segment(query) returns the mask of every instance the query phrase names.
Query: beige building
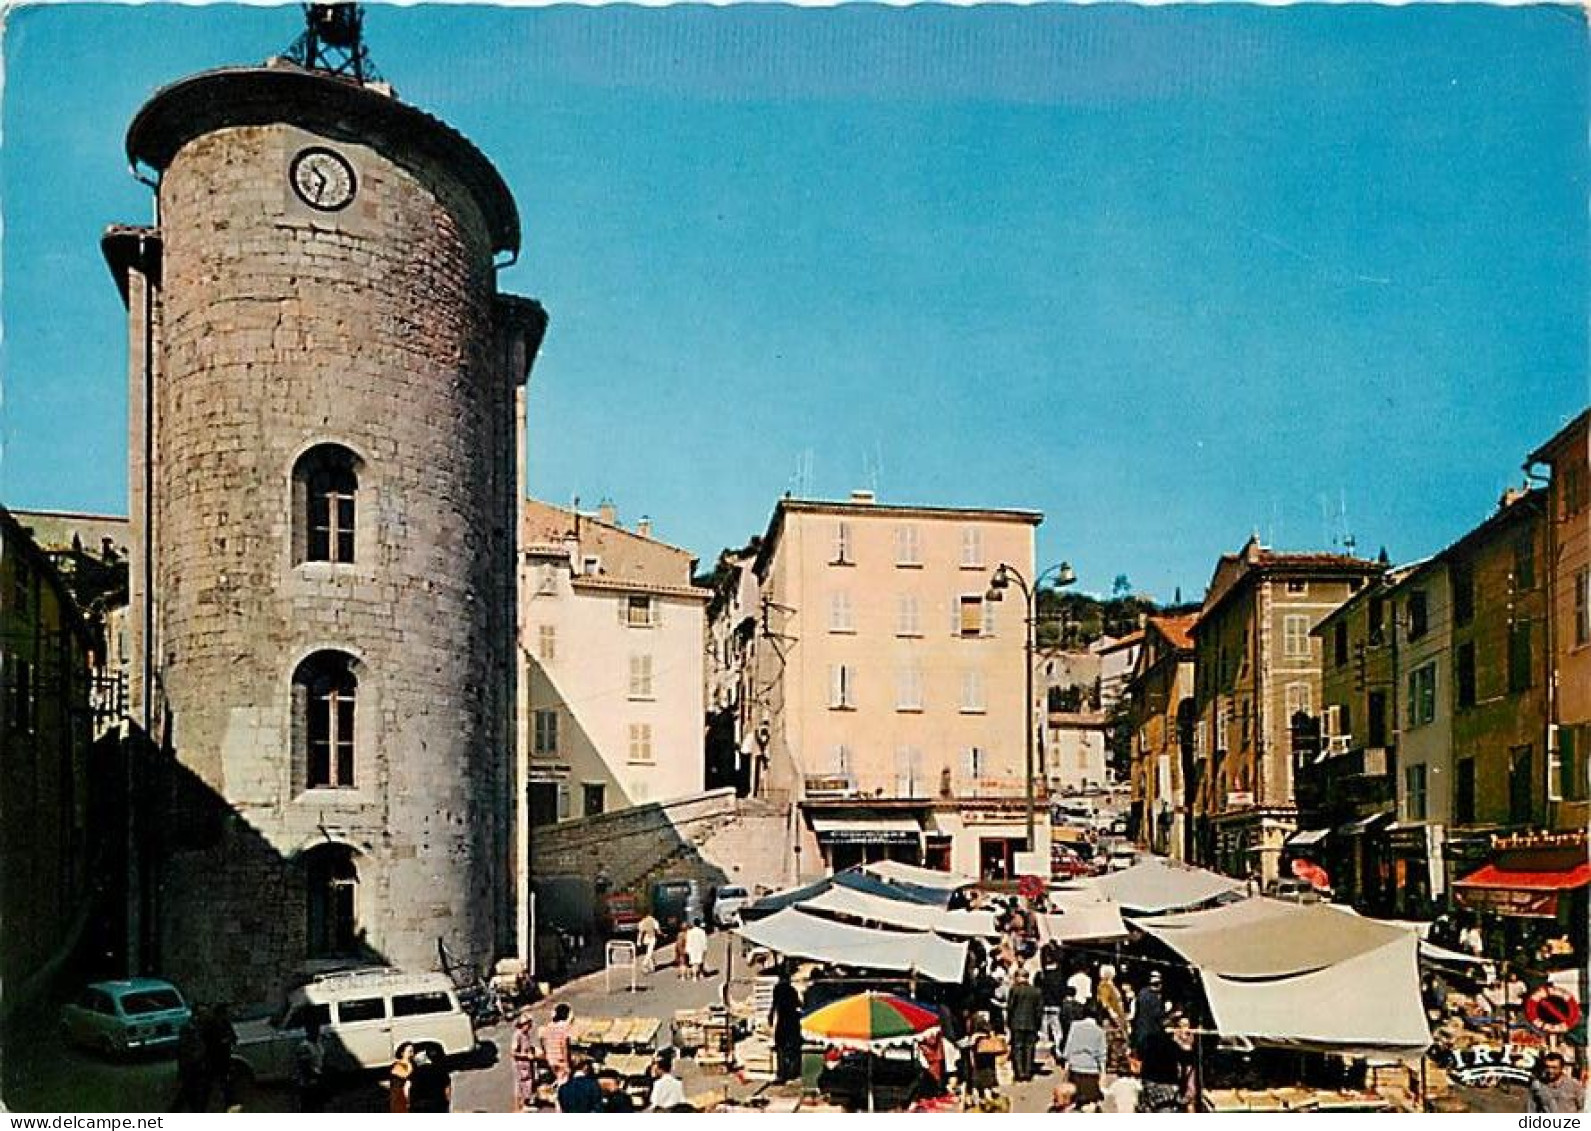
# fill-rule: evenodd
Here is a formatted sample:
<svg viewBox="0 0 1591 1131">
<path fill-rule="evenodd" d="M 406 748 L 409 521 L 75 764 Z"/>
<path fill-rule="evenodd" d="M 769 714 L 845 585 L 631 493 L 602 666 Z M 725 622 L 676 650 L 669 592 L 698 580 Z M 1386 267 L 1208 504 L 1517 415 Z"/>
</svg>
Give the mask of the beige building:
<svg viewBox="0 0 1591 1131">
<path fill-rule="evenodd" d="M 763 606 L 751 666 L 757 704 L 753 730 L 767 733 L 766 794 L 796 801 L 804 818 L 793 829 L 804 872 L 886 856 L 986 876 L 1009 876 L 1026 844 L 1026 727 L 1035 725 L 1034 705 L 1025 703 L 1025 605 L 1015 585 L 991 601 L 991 575 L 1004 563 L 1033 578 L 1035 528 L 1043 518 L 1035 512 L 880 505 L 860 491 L 845 503 L 781 499 L 762 540 L 755 567 Z M 1049 851 L 1042 782 L 1037 783 L 1036 850 Z"/>
<path fill-rule="evenodd" d="M 1191 712 L 1194 677 L 1194 644 L 1190 634 L 1198 614 L 1149 617 L 1127 693 L 1130 699 L 1132 832 L 1137 844 L 1158 854 L 1186 860 L 1190 812 L 1181 720 Z"/>
<path fill-rule="evenodd" d="M 632 530 L 619 526 L 615 510 L 607 503 L 593 516 L 527 499 L 521 513 L 520 641 L 523 670 L 519 738 L 530 827 L 698 793 L 704 786 L 703 717 L 705 607 L 711 592 L 692 585 L 693 554 L 653 539 L 645 519 Z"/>
<path fill-rule="evenodd" d="M 1051 790 L 1056 793 L 1080 793 L 1100 790 L 1108 784 L 1107 757 L 1107 719 L 1103 713 L 1095 711 L 1050 711 L 1048 715 L 1044 734 L 1043 759 L 1045 775 Z"/>
<path fill-rule="evenodd" d="M 1196 846 L 1200 859 L 1232 875 L 1259 874 L 1266 882 L 1278 877 L 1282 843 L 1295 829 L 1290 719 L 1299 711 L 1314 715 L 1320 700 L 1321 648 L 1312 628 L 1382 569 L 1376 563 L 1331 553 L 1281 553 L 1263 547 L 1255 536 L 1237 553 L 1221 557 L 1192 633 L 1196 647 L 1195 690 Z"/>
<path fill-rule="evenodd" d="M 1551 827 L 1559 830 L 1584 829 L 1591 817 L 1587 802 L 1591 789 L 1591 635 L 1591 409 L 1581 413 L 1530 456 L 1528 466 L 1543 464 L 1549 468 L 1545 570 L 1549 605 L 1547 633 L 1550 650 L 1549 716 L 1547 786 Z"/>
</svg>

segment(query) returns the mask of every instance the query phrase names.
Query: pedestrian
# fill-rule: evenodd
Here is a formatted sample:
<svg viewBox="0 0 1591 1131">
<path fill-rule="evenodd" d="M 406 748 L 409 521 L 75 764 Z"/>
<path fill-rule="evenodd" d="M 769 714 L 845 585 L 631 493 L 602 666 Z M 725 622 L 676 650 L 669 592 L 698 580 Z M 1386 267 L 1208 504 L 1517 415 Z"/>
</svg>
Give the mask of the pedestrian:
<svg viewBox="0 0 1591 1131">
<path fill-rule="evenodd" d="M 776 1083 L 784 1083 L 801 1078 L 801 1061 L 802 1041 L 800 1024 L 803 1004 L 800 994 L 793 985 L 787 967 L 781 967 L 777 981 L 773 989 L 769 1020 L 773 1033 L 776 1058 Z"/>
<path fill-rule="evenodd" d="M 400 1044 L 395 1051 L 393 1064 L 389 1067 L 385 1086 L 388 1092 L 388 1112 L 395 1114 L 410 1112 L 409 1093 L 409 1083 L 415 1067 L 414 1059 L 415 1047 L 412 1042 L 405 1041 Z M 522 1110 L 518 1107 L 516 1101 L 516 1110 Z"/>
<path fill-rule="evenodd" d="M 637 942 L 640 949 L 644 968 L 649 973 L 655 972 L 655 953 L 660 931 L 660 924 L 654 915 L 650 911 L 637 923 Z"/>
<path fill-rule="evenodd" d="M 1076 1000 L 1080 1003 L 1088 1003 L 1094 999 L 1094 987 L 1092 978 L 1084 966 L 1079 966 L 1069 978 L 1067 983 L 1074 989 Z"/>
<path fill-rule="evenodd" d="M 1076 1096 L 1077 1090 L 1074 1084 L 1068 1082 L 1059 1084 L 1053 1089 L 1050 1104 L 1047 1110 L 1050 1113 L 1064 1113 L 1076 1110 Z"/>
<path fill-rule="evenodd" d="M 1133 1054 L 1142 1060 L 1148 1040 L 1154 1034 L 1163 1033 L 1165 1025 L 1165 1012 L 1162 975 L 1157 971 L 1150 973 L 1147 986 L 1135 998 L 1135 1008 L 1131 1022 L 1130 1043 Z"/>
<path fill-rule="evenodd" d="M 1199 1082 L 1197 1040 L 1190 1018 L 1180 1011 L 1173 1011 L 1169 1032 L 1175 1049 L 1179 1095 L 1186 1111 L 1197 1112 L 1199 1103 Z"/>
<path fill-rule="evenodd" d="M 605 1068 L 597 1074 L 597 1080 L 601 1095 L 600 1111 L 606 1113 L 632 1113 L 637 1110 L 635 1102 L 626 1089 L 622 1077 L 615 1069 Z"/>
<path fill-rule="evenodd" d="M 1067 987 L 1063 971 L 1053 950 L 1047 946 L 1041 952 L 1041 968 L 1036 980 L 1043 1002 L 1040 1039 L 1049 1043 L 1052 1060 L 1059 1066 L 1066 1037 L 1066 1023 L 1063 1019 L 1063 1005 L 1066 999 Z"/>
<path fill-rule="evenodd" d="M 1099 1009 L 1092 1005 L 1080 1007 L 1078 1018 L 1072 1023 L 1063 1053 L 1068 1070 L 1068 1079 L 1076 1088 L 1076 1104 L 1081 1110 L 1101 1102 L 1100 1078 L 1104 1069 L 1106 1053 L 1105 1034 L 1099 1022 Z"/>
<path fill-rule="evenodd" d="M 176 1052 L 178 1087 L 172 1110 L 178 1112 L 207 1112 L 212 1083 L 203 1030 L 203 1007 L 197 1007 L 179 1032 Z"/>
<path fill-rule="evenodd" d="M 430 1049 L 421 1049 L 416 1051 L 414 1058 L 415 1066 L 409 1080 L 409 1097 L 410 1111 L 414 1113 L 448 1113 L 451 1109 L 451 1077 L 438 1055 Z"/>
<path fill-rule="evenodd" d="M 998 1091 L 998 1060 L 1007 1050 L 1006 1041 L 998 1034 L 993 1032 L 987 1015 L 979 1013 L 974 1022 L 970 1053 L 971 1066 L 970 1079 L 970 1090 L 972 1095 L 981 1100 L 991 1099 Z"/>
<path fill-rule="evenodd" d="M 302 1037 L 295 1046 L 293 1057 L 293 1078 L 300 1112 L 320 1112 L 324 1106 L 325 1049 L 322 1042 L 320 1020 L 310 1011 L 306 1010 L 302 1023 Z"/>
<path fill-rule="evenodd" d="M 1030 983 L 1028 974 L 1023 970 L 1018 970 L 1008 995 L 1007 1018 L 1011 1039 L 1011 1054 L 1013 1074 L 1016 1081 L 1025 1082 L 1033 1079 L 1035 1052 L 1044 1009 L 1042 992 Z"/>
<path fill-rule="evenodd" d="M 1139 1064 L 1138 1074 L 1143 1082 L 1136 1111 L 1155 1113 L 1185 1110 L 1180 1089 L 1180 1054 L 1175 1042 L 1163 1026 L 1144 1035 L 1141 1054 L 1137 1057 Z"/>
<path fill-rule="evenodd" d="M 682 1082 L 674 1073 L 674 1052 L 671 1047 L 659 1051 L 651 1067 L 653 1081 L 648 1104 L 648 1111 L 672 1112 L 693 1110 L 686 1100 Z"/>
<path fill-rule="evenodd" d="M 557 1095 L 559 1112 L 581 1114 L 598 1113 L 602 1111 L 603 1097 L 600 1085 L 596 1078 L 594 1066 L 589 1058 L 583 1055 L 576 1055 L 572 1061 L 570 1077 L 558 1090 Z"/>
<path fill-rule="evenodd" d="M 1542 1074 L 1530 1084 L 1527 1111 L 1531 1113 L 1562 1114 L 1579 1114 L 1585 1110 L 1585 1098 L 1583 1086 L 1567 1072 L 1564 1056 L 1558 1051 L 1549 1051 L 1542 1058 Z"/>
<path fill-rule="evenodd" d="M 536 1079 L 543 1060 L 532 1010 L 528 1006 L 520 1009 L 515 1019 L 513 1039 L 510 1048 L 514 1071 L 514 1112 L 529 1111 L 534 1105 L 536 1097 Z"/>
<path fill-rule="evenodd" d="M 701 920 L 694 920 L 685 933 L 685 944 L 691 979 L 696 980 L 706 976 L 705 962 L 708 949 L 708 937 Z"/>
<path fill-rule="evenodd" d="M 1459 932 L 1458 939 L 1458 949 L 1474 957 L 1481 957 L 1484 952 L 1484 945 L 1482 933 L 1477 922 L 1472 921 Z"/>
<path fill-rule="evenodd" d="M 686 937 L 688 932 L 682 928 L 675 937 L 673 962 L 678 980 L 684 980 L 690 975 L 690 968 L 688 959 Z"/>
<path fill-rule="evenodd" d="M 225 1003 L 218 1003 L 208 1009 L 201 1024 L 207 1078 L 212 1085 L 220 1084 L 223 1111 L 231 1111 L 236 1105 L 236 1100 L 232 1056 L 238 1042 L 237 1034 L 230 1017 L 229 1006 Z"/>
<path fill-rule="evenodd" d="M 566 1003 L 560 1003 L 554 1007 L 553 1020 L 542 1030 L 541 1043 L 543 1055 L 559 1086 L 569 1079 L 572 1027 L 572 1008 Z"/>
</svg>

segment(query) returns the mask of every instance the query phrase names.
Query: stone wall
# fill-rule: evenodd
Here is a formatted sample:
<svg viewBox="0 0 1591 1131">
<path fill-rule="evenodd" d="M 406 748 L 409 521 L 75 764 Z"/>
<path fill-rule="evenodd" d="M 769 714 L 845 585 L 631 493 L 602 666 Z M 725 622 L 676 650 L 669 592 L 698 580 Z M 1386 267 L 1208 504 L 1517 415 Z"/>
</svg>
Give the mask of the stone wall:
<svg viewBox="0 0 1591 1131">
<path fill-rule="evenodd" d="M 701 856 L 698 849 L 737 816 L 735 790 L 724 788 L 669 802 L 639 805 L 629 809 L 532 829 L 531 836 L 532 877 L 579 876 L 592 881 L 601 865 L 617 890 L 638 890 L 648 878 L 669 875 L 693 876 L 709 884 L 724 882 L 726 870 Z"/>
</svg>

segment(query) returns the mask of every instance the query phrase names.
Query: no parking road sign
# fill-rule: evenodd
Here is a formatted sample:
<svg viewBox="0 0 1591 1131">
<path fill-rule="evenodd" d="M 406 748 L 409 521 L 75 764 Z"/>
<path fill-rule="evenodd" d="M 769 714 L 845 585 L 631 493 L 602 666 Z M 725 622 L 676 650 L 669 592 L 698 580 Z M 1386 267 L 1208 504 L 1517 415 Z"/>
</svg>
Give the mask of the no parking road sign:
<svg viewBox="0 0 1591 1131">
<path fill-rule="evenodd" d="M 1530 1024 L 1539 1031 L 1550 1034 L 1563 1034 L 1568 1032 L 1580 1022 L 1581 1008 L 1578 1000 L 1564 989 L 1549 984 L 1540 987 L 1528 995 L 1524 1004 L 1525 1015 Z"/>
</svg>

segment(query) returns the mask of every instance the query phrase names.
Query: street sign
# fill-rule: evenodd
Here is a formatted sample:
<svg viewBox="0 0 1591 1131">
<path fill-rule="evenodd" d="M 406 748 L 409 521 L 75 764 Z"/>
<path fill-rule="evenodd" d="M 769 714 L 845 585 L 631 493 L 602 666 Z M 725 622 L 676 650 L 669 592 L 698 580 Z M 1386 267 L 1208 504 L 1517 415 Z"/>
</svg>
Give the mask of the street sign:
<svg viewBox="0 0 1591 1131">
<path fill-rule="evenodd" d="M 1524 1007 L 1526 1017 L 1530 1024 L 1539 1031 L 1550 1034 L 1564 1034 L 1573 1029 L 1581 1020 L 1581 1008 L 1579 1003 L 1568 991 L 1553 985 L 1544 985 L 1532 992 L 1525 1000 Z"/>
</svg>

